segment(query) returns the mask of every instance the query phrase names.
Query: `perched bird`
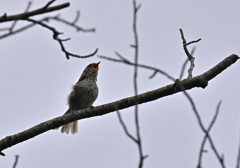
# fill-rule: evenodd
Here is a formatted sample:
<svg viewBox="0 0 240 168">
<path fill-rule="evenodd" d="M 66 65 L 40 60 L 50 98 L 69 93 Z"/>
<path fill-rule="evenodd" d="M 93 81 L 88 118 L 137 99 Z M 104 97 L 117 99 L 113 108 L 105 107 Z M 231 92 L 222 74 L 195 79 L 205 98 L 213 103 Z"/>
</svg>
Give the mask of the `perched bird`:
<svg viewBox="0 0 240 168">
<path fill-rule="evenodd" d="M 85 109 L 86 108 L 91 107 L 95 100 L 97 99 L 98 95 L 98 87 L 96 82 L 99 68 L 99 64 L 100 62 L 96 63 L 92 63 L 90 64 L 85 68 L 78 81 L 73 87 L 71 92 L 68 97 L 68 102 L 69 108 L 64 114 L 64 115 L 70 113 L 75 110 Z M 61 131 L 63 133 L 67 133 L 67 135 L 71 129 L 71 131 L 72 135 L 73 134 L 77 133 L 78 125 L 78 121 L 73 122 L 62 126 Z"/>
</svg>

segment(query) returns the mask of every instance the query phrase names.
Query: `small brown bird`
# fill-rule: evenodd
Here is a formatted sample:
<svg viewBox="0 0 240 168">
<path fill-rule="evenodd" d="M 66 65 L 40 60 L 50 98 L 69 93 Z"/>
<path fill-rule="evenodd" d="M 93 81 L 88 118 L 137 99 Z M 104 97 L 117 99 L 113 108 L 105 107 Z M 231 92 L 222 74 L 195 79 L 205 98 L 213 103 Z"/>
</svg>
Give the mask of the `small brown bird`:
<svg viewBox="0 0 240 168">
<path fill-rule="evenodd" d="M 82 74 L 77 83 L 73 86 L 73 90 L 71 92 L 68 97 L 68 102 L 69 108 L 64 114 L 64 115 L 70 113 L 75 110 L 85 109 L 86 108 L 91 107 L 95 100 L 97 99 L 98 95 L 98 87 L 96 82 L 98 73 L 99 67 L 100 62 L 96 63 L 92 63 L 87 66 L 84 70 Z M 77 133 L 78 125 L 78 121 L 73 122 L 62 126 L 61 131 L 63 133 L 67 133 L 67 135 L 71 129 L 71 131 L 72 135 L 73 134 Z"/>
</svg>

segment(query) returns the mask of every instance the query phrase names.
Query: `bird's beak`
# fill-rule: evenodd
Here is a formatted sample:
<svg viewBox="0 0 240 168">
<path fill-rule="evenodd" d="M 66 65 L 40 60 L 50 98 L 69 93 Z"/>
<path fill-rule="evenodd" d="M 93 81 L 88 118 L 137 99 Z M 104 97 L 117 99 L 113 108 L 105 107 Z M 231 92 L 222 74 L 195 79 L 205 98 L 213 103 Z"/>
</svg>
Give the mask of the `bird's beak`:
<svg viewBox="0 0 240 168">
<path fill-rule="evenodd" d="M 98 69 L 99 71 L 99 67 L 98 67 L 100 63 L 100 61 L 94 65 L 93 68 L 93 69 L 97 71 Z"/>
</svg>

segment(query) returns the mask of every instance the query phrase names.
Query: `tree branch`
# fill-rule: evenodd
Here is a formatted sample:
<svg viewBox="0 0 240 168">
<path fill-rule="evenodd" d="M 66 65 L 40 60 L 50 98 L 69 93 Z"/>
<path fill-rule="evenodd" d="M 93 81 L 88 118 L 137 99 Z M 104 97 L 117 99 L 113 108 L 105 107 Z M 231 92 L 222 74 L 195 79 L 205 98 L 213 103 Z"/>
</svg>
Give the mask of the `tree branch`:
<svg viewBox="0 0 240 168">
<path fill-rule="evenodd" d="M 10 34 L 11 33 L 16 25 L 16 24 L 18 20 L 15 20 L 12 24 L 12 25 L 9 29 Z M 25 10 L 25 13 L 29 10 L 32 3 L 31 1 L 30 1 L 27 6 Z"/>
<path fill-rule="evenodd" d="M 207 139 L 208 138 L 210 137 L 209 133 L 213 125 L 214 124 L 219 113 L 220 106 L 222 102 L 223 101 L 219 101 L 218 105 L 217 106 L 215 114 L 206 132 L 205 131 L 205 135 L 202 142 L 199 154 L 199 159 L 197 168 L 201 168 L 201 164 L 203 152 L 205 151 L 204 148 L 205 143 Z M 215 149 L 213 149 L 215 153 L 220 162 L 221 163 L 222 163 L 222 167 L 224 167 L 224 164 L 221 161 L 221 159 L 218 153 L 219 152 L 215 152 L 216 150 L 214 145 L 212 145 L 213 143 L 211 140 L 211 146 Z"/>
<path fill-rule="evenodd" d="M 63 125 L 74 121 L 91 117 L 104 115 L 115 111 L 133 106 L 137 104 L 140 104 L 156 100 L 160 98 L 174 94 L 180 92 L 184 90 L 189 90 L 195 87 L 200 87 L 205 88 L 210 80 L 217 76 L 224 70 L 236 62 L 240 58 L 234 54 L 229 56 L 215 66 L 211 69 L 204 73 L 198 76 L 194 77 L 190 79 L 185 79 L 181 81 L 168 85 L 164 87 L 143 93 L 136 96 L 126 98 L 110 103 L 82 110 L 79 110 L 66 115 L 55 118 L 39 124 L 29 129 L 14 135 L 8 136 L 0 141 L 0 155 L 4 156 L 3 150 L 41 134 L 52 129 L 54 129 Z"/>
<path fill-rule="evenodd" d="M 183 64 L 179 78 L 179 80 L 182 80 L 185 70 L 186 66 L 188 62 L 188 57 L 184 62 Z M 191 55 L 193 55 L 195 51 L 196 47 L 193 47 L 191 51 Z"/>
<path fill-rule="evenodd" d="M 132 135 L 131 135 L 127 129 L 127 128 L 125 124 L 122 119 L 120 112 L 117 110 L 117 112 L 116 110 L 119 121 L 123 128 L 126 135 L 132 140 L 136 143 L 138 143 L 136 138 Z"/>
<path fill-rule="evenodd" d="M 123 58 L 119 59 L 111 58 L 106 56 L 100 55 L 98 55 L 98 57 L 111 61 L 124 63 L 129 65 L 136 66 L 152 70 L 162 74 L 165 75 L 165 76 L 173 81 L 175 81 L 175 78 L 170 75 L 164 71 L 160 69 L 146 65 L 140 64 L 136 64 L 132 62 L 121 56 Z M 150 78 L 152 78 L 151 75 Z"/>
<path fill-rule="evenodd" d="M 51 17 L 52 16 L 45 17 L 42 19 L 36 21 L 41 22 L 46 22 L 50 20 L 54 20 L 60 22 L 61 22 L 70 26 L 76 29 L 78 30 L 76 31 L 91 32 L 95 32 L 96 29 L 95 28 L 91 28 L 87 29 L 81 27 L 77 25 L 76 24 L 75 22 L 71 23 L 66 20 L 59 17 L 59 15 L 55 16 Z M 4 31 L 8 30 L 10 32 L 0 35 L 0 39 L 2 39 L 18 33 L 34 26 L 38 24 L 36 23 L 31 23 L 31 24 L 24 26 L 13 31 L 12 27 L 8 28 L 4 28 L 0 29 L 0 31 Z"/>
<path fill-rule="evenodd" d="M 74 27 L 77 31 L 88 32 L 95 32 L 96 30 L 95 28 L 87 29 L 85 29 L 77 25 L 76 24 L 76 23 L 79 18 L 79 14 L 78 14 L 79 12 L 78 10 L 77 15 L 74 21 L 72 22 L 70 22 L 66 20 L 59 17 L 58 16 L 49 18 L 49 19 L 53 19 L 57 21 L 61 22 L 67 25 Z"/>
<path fill-rule="evenodd" d="M 0 36 L 0 39 L 7 37 L 14 34 L 18 33 L 31 27 L 37 24 L 42 26 L 52 31 L 53 33 L 53 39 L 57 41 L 58 41 L 62 51 L 65 53 L 67 59 L 71 58 L 69 56 L 80 58 L 87 58 L 93 56 L 97 53 L 98 49 L 96 49 L 93 53 L 86 55 L 80 55 L 72 53 L 66 50 L 64 44 L 63 46 L 63 42 L 68 40 L 71 38 L 65 39 L 61 39 L 60 40 L 59 35 L 64 33 L 62 33 L 58 31 L 53 27 L 49 26 L 48 24 L 44 23 L 44 21 L 48 21 L 50 19 L 58 21 L 64 23 L 73 27 L 77 29 L 77 31 L 92 32 L 96 31 L 94 30 L 96 29 L 86 29 L 82 28 L 76 24 L 79 18 L 79 13 L 78 11 L 76 17 L 72 23 L 64 19 L 59 18 L 59 16 L 53 17 L 45 17 L 44 19 L 38 20 L 36 20 L 29 17 L 34 15 L 41 14 L 64 8 L 69 6 L 69 3 L 65 3 L 57 6 L 52 7 L 48 7 L 56 0 L 51 0 L 43 7 L 33 11 L 29 12 L 28 11 L 30 7 L 31 3 L 28 3 L 28 5 L 24 13 L 16 15 L 10 16 L 6 16 L 6 13 L 4 16 L 0 17 L 0 23 L 6 21 L 14 21 L 11 27 L 7 28 L 1 29 L 2 31 L 9 30 L 9 32 Z M 25 20 L 31 22 L 32 22 L 32 24 L 25 26 L 14 31 L 13 30 L 18 20 Z"/>
<path fill-rule="evenodd" d="M 59 36 L 60 34 L 64 34 L 60 32 L 55 29 L 55 28 L 48 25 L 42 22 L 40 22 L 36 20 L 29 18 L 26 19 L 26 20 L 33 23 L 40 25 L 52 31 L 53 33 L 53 39 L 58 41 L 60 45 L 62 50 L 65 54 L 67 59 L 69 59 L 69 56 L 71 56 L 79 58 L 87 58 L 93 56 L 97 53 L 98 49 L 96 49 L 93 53 L 86 55 L 80 55 L 74 54 L 70 52 L 68 52 L 65 48 L 63 44 L 63 42 L 68 40 L 71 38 L 65 39 L 60 39 Z"/>
<path fill-rule="evenodd" d="M 51 1 L 47 3 L 44 7 L 31 11 L 18 14 L 14 15 L 7 16 L 6 12 L 3 16 L 0 17 L 0 23 L 10 21 L 19 20 L 23 20 L 29 18 L 29 17 L 41 14 L 45 14 L 46 13 L 51 12 L 65 8 L 70 6 L 70 3 L 65 3 L 51 7 L 49 7 L 50 4 L 54 2 L 55 1 Z"/>
<path fill-rule="evenodd" d="M 189 61 L 190 61 L 190 67 L 188 71 L 188 78 L 191 78 L 192 76 L 192 72 L 195 65 L 194 66 L 194 61 L 195 59 L 190 53 L 187 48 L 187 46 L 193 43 L 199 42 L 201 39 L 200 39 L 193 41 L 187 43 L 184 36 L 182 29 L 180 29 L 180 32 L 183 43 L 183 47 L 185 52 L 187 56 Z"/>
<path fill-rule="evenodd" d="M 137 96 L 138 94 L 137 75 L 138 77 L 138 68 L 137 63 L 138 65 L 139 50 L 139 46 L 137 30 L 137 13 L 139 10 L 141 6 L 140 4 L 138 5 L 137 6 L 136 0 L 133 0 L 133 11 L 134 9 L 133 16 L 133 28 L 134 40 L 135 42 L 133 46 L 134 46 L 134 50 L 135 54 L 134 59 L 134 65 L 135 63 L 134 70 L 133 80 L 134 86 L 134 95 Z M 139 152 L 139 163 L 138 168 L 142 168 L 143 166 L 143 162 L 146 157 L 143 155 L 142 146 L 142 142 L 140 133 L 139 120 L 139 111 L 138 104 L 136 104 L 135 107 L 135 127 L 136 125 L 137 144 Z"/>
</svg>

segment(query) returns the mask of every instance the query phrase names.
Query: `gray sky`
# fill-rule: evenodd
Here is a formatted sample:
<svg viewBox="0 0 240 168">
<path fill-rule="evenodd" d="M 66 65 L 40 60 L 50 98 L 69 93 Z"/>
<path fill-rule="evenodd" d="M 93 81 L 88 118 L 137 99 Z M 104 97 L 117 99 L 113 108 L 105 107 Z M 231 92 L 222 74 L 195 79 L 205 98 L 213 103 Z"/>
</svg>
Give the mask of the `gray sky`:
<svg viewBox="0 0 240 168">
<path fill-rule="evenodd" d="M 94 105 L 101 105 L 133 95 L 133 67 L 100 59 L 96 56 L 88 59 L 80 59 L 72 58 L 67 61 L 58 43 L 52 39 L 52 32 L 38 25 L 28 30 L 0 41 L 1 69 L 0 97 L 1 107 L 0 138 L 20 132 L 40 123 L 61 115 L 67 110 L 66 99 L 71 90 L 71 86 L 77 81 L 84 68 L 90 63 L 101 61 L 98 79 L 99 96 Z M 183 29 L 187 41 L 202 39 L 196 46 L 194 75 L 199 75 L 212 67 L 232 53 L 239 54 L 240 34 L 240 13 L 239 8 L 240 2 L 236 0 L 216 0 L 208 1 L 174 0 L 168 1 L 148 0 L 136 1 L 142 5 L 138 15 L 138 29 L 140 53 L 138 62 L 160 68 L 176 78 L 179 76 L 181 67 L 186 58 L 182 46 L 179 29 Z M 73 168 L 81 167 L 88 168 L 136 168 L 139 160 L 137 147 L 124 133 L 115 113 L 79 121 L 79 133 L 75 135 L 62 134 L 58 131 L 50 131 L 3 151 L 7 155 L 0 158 L 0 167 L 12 167 L 15 155 L 20 155 L 19 162 L 16 168 L 31 167 L 40 168 L 44 167 Z M 140 105 L 140 126 L 143 145 L 143 152 L 149 156 L 144 163 L 144 167 L 197 167 L 199 150 L 204 135 L 198 124 L 189 102 L 181 92 L 149 103 Z M 134 42 L 132 28 L 133 4 L 131 0 L 114 1 L 110 0 L 83 0 L 79 1 L 71 1 L 71 6 L 61 12 L 61 16 L 70 20 L 74 19 L 76 10 L 81 10 L 81 18 L 77 24 L 85 28 L 97 28 L 96 33 L 76 33 L 76 30 L 63 24 L 55 22 L 48 23 L 64 33 L 63 37 L 72 39 L 64 43 L 67 50 L 82 55 L 90 53 L 99 48 L 98 54 L 117 58 L 114 52 L 116 51 L 133 61 L 133 49 L 128 46 Z M 219 153 L 224 155 L 226 167 L 235 167 L 239 143 L 240 117 L 240 109 L 239 105 L 240 95 L 239 87 L 240 81 L 239 70 L 240 70 L 238 62 L 208 83 L 207 89 L 195 88 L 188 92 L 194 100 L 204 123 L 207 128 L 215 112 L 216 106 L 219 100 L 223 100 L 218 118 L 212 129 L 211 134 Z M 161 75 L 156 75 L 154 79 L 147 78 L 153 73 L 149 70 L 139 69 L 138 85 L 140 93 L 155 89 L 173 82 Z M 26 7 L 28 0 L 17 1 L 1 0 L 0 13 L 14 14 L 22 12 Z M 203 155 L 203 167 L 221 167 L 207 142 L 206 148 L 209 152 Z M 121 111 L 130 132 L 135 135 L 133 108 L 129 108 Z M 30 9 L 34 9 L 44 6 L 48 1 L 34 1 Z M 17 28 L 27 23 L 23 21 L 18 23 Z M 61 11 L 49 14 L 53 17 Z M 58 0 L 55 5 L 66 1 Z"/>
</svg>

